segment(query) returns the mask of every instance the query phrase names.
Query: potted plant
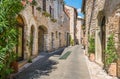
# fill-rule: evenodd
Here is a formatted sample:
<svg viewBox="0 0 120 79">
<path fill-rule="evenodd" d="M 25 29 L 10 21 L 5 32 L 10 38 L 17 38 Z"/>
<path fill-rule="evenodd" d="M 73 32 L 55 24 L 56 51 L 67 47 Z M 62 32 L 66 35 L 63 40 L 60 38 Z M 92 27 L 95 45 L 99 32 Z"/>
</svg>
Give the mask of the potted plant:
<svg viewBox="0 0 120 79">
<path fill-rule="evenodd" d="M 18 62 L 17 61 L 13 61 L 11 64 L 11 68 L 12 68 L 14 73 L 18 72 Z"/>
<path fill-rule="evenodd" d="M 28 60 L 28 63 L 32 63 L 32 61 L 31 56 Z"/>
<path fill-rule="evenodd" d="M 94 61 L 95 59 L 95 40 L 93 36 L 92 35 L 89 39 L 89 44 L 88 49 L 89 57 L 90 61 Z"/>
<path fill-rule="evenodd" d="M 105 60 L 106 68 L 108 72 L 109 75 L 116 76 L 116 61 L 118 57 L 117 57 L 115 45 L 114 39 L 114 35 L 112 33 L 109 38 L 108 38 L 106 51 L 105 52 Z"/>
</svg>

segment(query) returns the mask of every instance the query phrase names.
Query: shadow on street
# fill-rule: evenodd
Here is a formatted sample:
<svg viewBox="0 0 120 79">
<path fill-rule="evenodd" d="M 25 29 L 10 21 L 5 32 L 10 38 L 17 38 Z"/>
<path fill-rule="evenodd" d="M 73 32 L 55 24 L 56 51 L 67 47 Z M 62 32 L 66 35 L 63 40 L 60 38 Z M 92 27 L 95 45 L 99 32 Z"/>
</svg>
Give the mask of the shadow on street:
<svg viewBox="0 0 120 79">
<path fill-rule="evenodd" d="M 50 60 L 49 57 L 56 55 L 61 55 L 64 50 L 63 48 L 62 50 L 58 51 L 55 52 L 50 54 L 51 53 L 42 53 L 39 55 L 43 57 L 39 59 L 35 62 L 31 64 L 33 65 L 31 65 L 25 69 L 21 72 L 20 72 L 11 79 L 37 79 L 41 77 L 43 75 L 49 76 L 49 72 L 50 73 L 54 70 L 58 68 L 54 65 L 57 65 L 58 63 L 58 62 L 54 60 Z"/>
</svg>

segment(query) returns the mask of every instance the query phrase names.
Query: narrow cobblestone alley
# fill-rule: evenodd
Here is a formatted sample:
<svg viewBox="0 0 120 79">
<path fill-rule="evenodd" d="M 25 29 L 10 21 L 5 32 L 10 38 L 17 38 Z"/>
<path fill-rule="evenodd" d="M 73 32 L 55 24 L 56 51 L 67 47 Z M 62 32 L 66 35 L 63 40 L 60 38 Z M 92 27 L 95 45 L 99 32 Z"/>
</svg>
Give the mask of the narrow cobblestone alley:
<svg viewBox="0 0 120 79">
<path fill-rule="evenodd" d="M 47 56 L 45 60 L 44 58 L 44 63 L 40 64 L 40 61 L 43 61 L 41 60 L 39 60 L 29 67 L 24 70 L 23 72 L 19 73 L 16 77 L 16 79 L 90 79 L 90 78 L 86 62 L 85 57 L 84 53 L 83 55 L 83 49 L 82 51 L 81 46 L 75 46 L 73 47 L 69 47 L 64 50 L 61 56 L 58 54 L 54 54 L 50 56 Z M 68 59 L 58 59 L 68 51 L 71 51 L 71 54 L 66 58 Z"/>
<path fill-rule="evenodd" d="M 64 59 L 62 60 L 58 60 L 59 62 L 56 67 L 57 67 L 57 70 L 56 70 L 49 74 L 51 75 L 47 76 L 43 76 L 39 79 L 90 79 L 89 73 L 88 70 L 86 63 L 84 53 L 83 55 L 83 50 L 80 49 L 80 46 L 73 46 L 75 47 L 71 47 L 64 50 L 63 54 L 67 52 L 68 51 L 72 51 L 72 52 L 69 57 L 65 60 Z M 53 56 L 51 59 L 55 59 Z"/>
<path fill-rule="evenodd" d="M 120 79 L 120 0 L 62 0 L 0 0 L 0 8 L 1 6 L 0 13 L 0 79 Z"/>
</svg>

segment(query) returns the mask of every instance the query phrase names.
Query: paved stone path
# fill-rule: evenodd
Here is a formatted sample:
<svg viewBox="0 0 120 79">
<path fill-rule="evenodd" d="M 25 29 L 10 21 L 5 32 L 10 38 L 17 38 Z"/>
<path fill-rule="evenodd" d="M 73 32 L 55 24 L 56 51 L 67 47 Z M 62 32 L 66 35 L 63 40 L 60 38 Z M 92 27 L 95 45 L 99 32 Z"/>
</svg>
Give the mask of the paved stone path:
<svg viewBox="0 0 120 79">
<path fill-rule="evenodd" d="M 40 56 L 39 56 L 35 59 L 31 61 L 35 61 L 34 60 L 36 61 L 31 64 L 31 65 L 26 68 L 23 67 L 23 69 L 21 69 L 21 71 L 16 74 L 15 75 L 12 79 L 35 79 L 42 75 L 47 75 L 52 71 L 50 70 L 55 69 L 51 66 L 56 64 L 59 63 L 53 60 L 49 60 L 49 56 L 50 57 L 54 55 L 61 55 L 61 54 L 64 49 L 65 48 L 62 48 L 58 50 L 50 53 L 41 53 Z M 29 63 L 27 64 L 29 65 Z"/>
<path fill-rule="evenodd" d="M 78 46 L 68 47 L 62 52 L 63 49 L 62 50 L 51 53 L 44 53 L 40 55 L 41 57 L 35 62 L 27 68 L 25 69 L 21 72 L 16 75 L 14 79 L 118 79 L 117 77 L 113 77 L 108 75 L 101 67 L 94 62 L 89 61 L 88 57 L 84 55 L 83 51 L 82 46 L 78 45 L 76 45 Z M 71 53 L 68 57 L 67 59 L 59 59 L 59 58 L 67 52 L 70 51 L 71 51 Z M 62 53 L 62 55 L 60 54 Z"/>
<path fill-rule="evenodd" d="M 86 55 L 86 60 L 88 67 L 91 77 L 91 79 L 119 79 L 117 77 L 113 77 L 108 75 L 105 70 L 101 69 L 103 68 L 101 67 L 97 64 L 94 62 L 89 61 L 87 56 Z"/>
<path fill-rule="evenodd" d="M 66 48 L 63 52 L 63 54 L 67 52 L 68 51 L 72 51 L 72 52 L 68 57 L 66 60 L 60 60 L 59 57 L 60 59 L 60 54 L 58 54 L 46 55 L 46 57 L 37 61 L 38 62 L 34 62 L 31 66 L 27 68 L 23 71 L 21 73 L 17 74 L 15 79 L 90 79 L 89 73 L 86 62 L 85 57 L 84 53 L 83 55 L 83 50 L 81 50 L 81 46 L 73 46 L 75 47 L 70 47 Z"/>
<path fill-rule="evenodd" d="M 90 79 L 89 73 L 86 62 L 85 57 L 84 53 L 83 55 L 83 50 L 81 50 L 81 46 L 73 46 L 75 47 L 71 47 L 64 50 L 63 54 L 67 52 L 68 51 L 72 51 L 72 52 L 66 60 L 60 60 L 56 57 L 57 58 L 53 57 L 52 57 L 49 59 L 56 60 L 60 63 L 58 64 L 54 67 L 58 68 L 53 71 L 47 76 L 40 76 L 42 77 L 38 79 Z"/>
</svg>

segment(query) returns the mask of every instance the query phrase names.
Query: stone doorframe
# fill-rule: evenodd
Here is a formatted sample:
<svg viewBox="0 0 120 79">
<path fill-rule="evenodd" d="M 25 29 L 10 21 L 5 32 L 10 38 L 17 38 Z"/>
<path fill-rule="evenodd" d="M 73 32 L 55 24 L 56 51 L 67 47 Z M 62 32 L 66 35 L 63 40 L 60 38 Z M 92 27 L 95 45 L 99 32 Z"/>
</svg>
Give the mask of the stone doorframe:
<svg viewBox="0 0 120 79">
<path fill-rule="evenodd" d="M 18 25 L 17 23 L 18 27 L 17 28 L 18 34 L 17 39 L 18 37 L 18 42 L 17 40 L 18 44 L 16 46 L 16 52 L 18 55 L 17 61 L 21 61 L 24 60 L 24 31 L 25 23 L 22 16 L 20 15 L 18 15 L 17 17 Z M 20 37 L 21 35 L 21 39 Z"/>
<path fill-rule="evenodd" d="M 48 36 L 48 30 L 46 26 L 42 25 L 41 24 L 38 28 L 38 31 L 39 29 L 43 30 L 43 51 L 47 51 L 47 42 L 48 38 L 47 40 Z M 39 31 L 38 32 L 38 52 L 40 52 L 39 49 L 40 45 L 39 47 Z"/>
<path fill-rule="evenodd" d="M 105 54 L 105 51 L 104 53 L 105 47 L 105 42 L 106 38 L 105 35 L 106 37 L 105 33 L 106 35 L 105 28 L 105 18 L 103 10 L 101 12 L 100 10 L 97 16 L 97 25 L 95 35 L 95 55 L 96 59 L 95 57 L 96 60 L 94 60 L 102 66 L 103 66 L 103 64 L 105 61 L 105 56 L 104 58 Z M 104 43 L 103 44 L 103 42 L 104 42 Z"/>
</svg>

